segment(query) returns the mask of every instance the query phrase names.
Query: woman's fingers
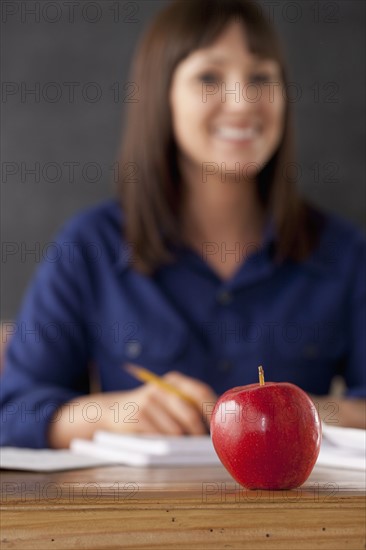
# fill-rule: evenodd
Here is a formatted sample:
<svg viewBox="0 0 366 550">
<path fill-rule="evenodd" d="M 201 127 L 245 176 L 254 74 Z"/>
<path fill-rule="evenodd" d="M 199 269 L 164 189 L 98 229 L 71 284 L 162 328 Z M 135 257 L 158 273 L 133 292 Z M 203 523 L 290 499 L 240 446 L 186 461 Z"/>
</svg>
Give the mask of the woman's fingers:
<svg viewBox="0 0 366 550">
<path fill-rule="evenodd" d="M 135 390 L 133 396 L 138 409 L 136 415 L 137 422 L 135 425 L 135 431 L 141 433 L 159 433 L 169 435 L 181 435 L 186 433 L 185 424 L 179 421 L 181 414 L 176 415 L 175 409 L 180 405 L 178 397 L 176 404 L 167 398 L 167 392 L 156 386 L 148 383 Z"/>
<path fill-rule="evenodd" d="M 147 418 L 157 429 L 159 433 L 170 435 L 181 435 L 185 433 L 184 427 L 175 413 L 174 406 L 172 407 L 170 402 L 167 398 L 165 391 L 150 384 L 146 384 L 145 391 L 143 409 L 142 414 L 144 419 Z"/>
<path fill-rule="evenodd" d="M 190 397 L 196 404 L 196 406 L 205 422 L 205 423 L 209 425 L 213 408 L 216 402 L 218 397 L 209 385 L 205 383 L 176 371 L 171 371 L 164 376 L 164 379 L 179 389 Z"/>
<path fill-rule="evenodd" d="M 192 435 L 200 435 L 208 432 L 210 415 L 206 413 L 211 412 L 217 399 L 216 395 L 208 385 L 200 381 L 177 372 L 169 372 L 163 377 L 166 381 L 189 397 L 189 401 L 152 383 L 147 383 L 134 390 L 123 392 L 124 399 L 119 402 L 121 406 L 127 397 L 129 403 L 134 403 L 136 410 L 133 416 L 133 423 L 114 426 L 114 430 L 131 433 L 149 433 L 154 434 L 177 435 L 187 434 Z"/>
<path fill-rule="evenodd" d="M 164 375 L 164 380 L 168 382 L 190 398 L 190 402 L 168 391 L 164 392 L 162 404 L 179 423 L 186 434 L 197 435 L 205 434 L 209 429 L 210 416 L 207 412 L 212 412 L 213 407 L 217 399 L 216 395 L 208 385 L 196 379 L 184 375 L 178 372 L 172 371 Z"/>
<path fill-rule="evenodd" d="M 181 434 L 200 435 L 207 433 L 208 429 L 207 425 L 201 414 L 200 409 L 192 404 L 185 401 L 178 396 L 164 392 L 164 395 L 162 395 L 159 403 L 160 409 L 170 416 L 179 427 Z M 164 389 L 160 392 L 163 393 Z"/>
</svg>

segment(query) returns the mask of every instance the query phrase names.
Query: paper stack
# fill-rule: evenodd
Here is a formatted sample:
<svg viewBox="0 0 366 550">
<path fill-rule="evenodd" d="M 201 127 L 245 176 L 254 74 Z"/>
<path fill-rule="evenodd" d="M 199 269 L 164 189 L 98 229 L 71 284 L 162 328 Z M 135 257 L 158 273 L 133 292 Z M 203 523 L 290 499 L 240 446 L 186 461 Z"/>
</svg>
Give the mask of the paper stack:
<svg viewBox="0 0 366 550">
<path fill-rule="evenodd" d="M 170 436 L 148 435 L 132 435 L 118 434 L 101 431 L 97 431 L 93 440 L 74 439 L 71 443 L 70 449 L 77 454 L 83 454 L 107 460 L 111 462 L 134 466 L 203 465 L 218 464 L 219 460 L 214 449 L 210 436 Z"/>
<path fill-rule="evenodd" d="M 203 465 L 220 464 L 209 436 L 176 436 L 128 435 L 103 432 L 96 432 L 93 440 L 76 439 L 71 442 L 70 450 L 30 449 L 7 447 L 0 448 L 0 468 L 36 471 L 55 471 L 98 466 L 112 464 L 121 464 L 133 466 L 158 466 Z M 366 471 L 366 430 L 336 427 L 328 424 L 323 424 L 323 435 L 321 448 L 315 470 L 320 470 L 324 473 L 326 468 L 330 476 L 337 471 L 357 475 L 363 479 Z"/>
<path fill-rule="evenodd" d="M 70 447 L 72 451 L 78 454 L 102 459 L 110 462 L 134 466 L 153 466 L 218 464 L 219 460 L 214 450 L 210 436 L 171 436 L 149 435 L 128 435 L 97 431 L 92 441 L 79 439 L 73 440 Z M 324 466 L 328 468 L 344 468 L 350 470 L 366 470 L 366 430 L 339 427 L 323 423 L 323 434 L 321 448 L 317 462 L 317 466 Z"/>
</svg>

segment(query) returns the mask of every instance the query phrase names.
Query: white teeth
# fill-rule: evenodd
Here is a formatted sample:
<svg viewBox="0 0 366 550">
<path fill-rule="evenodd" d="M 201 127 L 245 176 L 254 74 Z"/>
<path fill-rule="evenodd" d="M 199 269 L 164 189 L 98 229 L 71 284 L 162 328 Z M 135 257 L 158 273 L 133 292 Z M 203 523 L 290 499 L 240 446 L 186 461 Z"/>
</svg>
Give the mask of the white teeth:
<svg viewBox="0 0 366 550">
<path fill-rule="evenodd" d="M 255 130 L 252 128 L 247 128 L 243 129 L 232 127 L 223 127 L 216 129 L 219 136 L 225 139 L 244 140 L 253 138 L 255 135 Z"/>
</svg>

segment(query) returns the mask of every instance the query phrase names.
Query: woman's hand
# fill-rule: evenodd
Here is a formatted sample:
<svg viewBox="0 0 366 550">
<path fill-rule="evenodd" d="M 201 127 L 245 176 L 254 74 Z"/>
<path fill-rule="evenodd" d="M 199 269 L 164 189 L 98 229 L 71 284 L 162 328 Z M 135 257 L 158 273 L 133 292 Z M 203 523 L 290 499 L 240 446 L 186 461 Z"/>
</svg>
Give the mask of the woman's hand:
<svg viewBox="0 0 366 550">
<path fill-rule="evenodd" d="M 366 399 L 349 397 L 342 397 L 330 395 L 320 396 L 309 394 L 315 405 L 322 421 L 336 426 L 366 429 Z"/>
<path fill-rule="evenodd" d="M 193 400 L 193 404 L 153 383 L 146 383 L 135 389 L 127 391 L 98 393 L 83 396 L 65 404 L 55 412 L 54 416 L 49 425 L 48 440 L 51 448 L 67 448 L 73 438 L 91 439 L 96 430 L 103 430 L 121 433 L 137 433 L 175 435 L 198 435 L 207 433 L 212 412 L 217 396 L 207 384 L 178 372 L 172 371 L 163 376 L 165 380 L 189 396 Z"/>
<path fill-rule="evenodd" d="M 213 407 L 218 397 L 207 384 L 178 372 L 170 372 L 162 377 L 167 382 L 189 396 L 194 403 L 189 402 L 178 396 L 152 383 L 146 383 L 132 391 L 101 394 L 102 408 L 105 412 L 106 425 L 105 430 L 123 433 L 144 433 L 174 435 L 188 434 L 193 436 L 207 433 Z"/>
</svg>

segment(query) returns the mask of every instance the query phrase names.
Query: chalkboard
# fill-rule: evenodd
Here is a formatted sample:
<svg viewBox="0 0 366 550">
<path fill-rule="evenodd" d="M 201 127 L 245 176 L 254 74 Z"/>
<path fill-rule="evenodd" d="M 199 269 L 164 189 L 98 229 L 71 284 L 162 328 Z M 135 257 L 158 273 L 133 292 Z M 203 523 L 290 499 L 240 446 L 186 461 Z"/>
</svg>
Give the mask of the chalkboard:
<svg viewBox="0 0 366 550">
<path fill-rule="evenodd" d="M 28 1 L 3 1 L 1 6 L 2 46 L 2 220 L 2 320 L 14 319 L 29 280 L 62 223 L 77 211 L 114 194 L 114 166 L 122 134 L 125 106 L 131 91 L 128 74 L 132 54 L 139 37 L 155 13 L 169 2 L 154 0 L 123 1 L 109 0 L 72 2 Z M 365 170 L 363 161 L 365 148 L 365 51 L 364 47 L 365 3 L 361 0 L 320 1 L 316 0 L 262 0 L 261 7 L 276 26 L 285 46 L 290 71 L 291 91 L 296 120 L 298 160 L 295 168 L 300 189 L 317 204 L 342 216 L 365 228 Z"/>
</svg>

